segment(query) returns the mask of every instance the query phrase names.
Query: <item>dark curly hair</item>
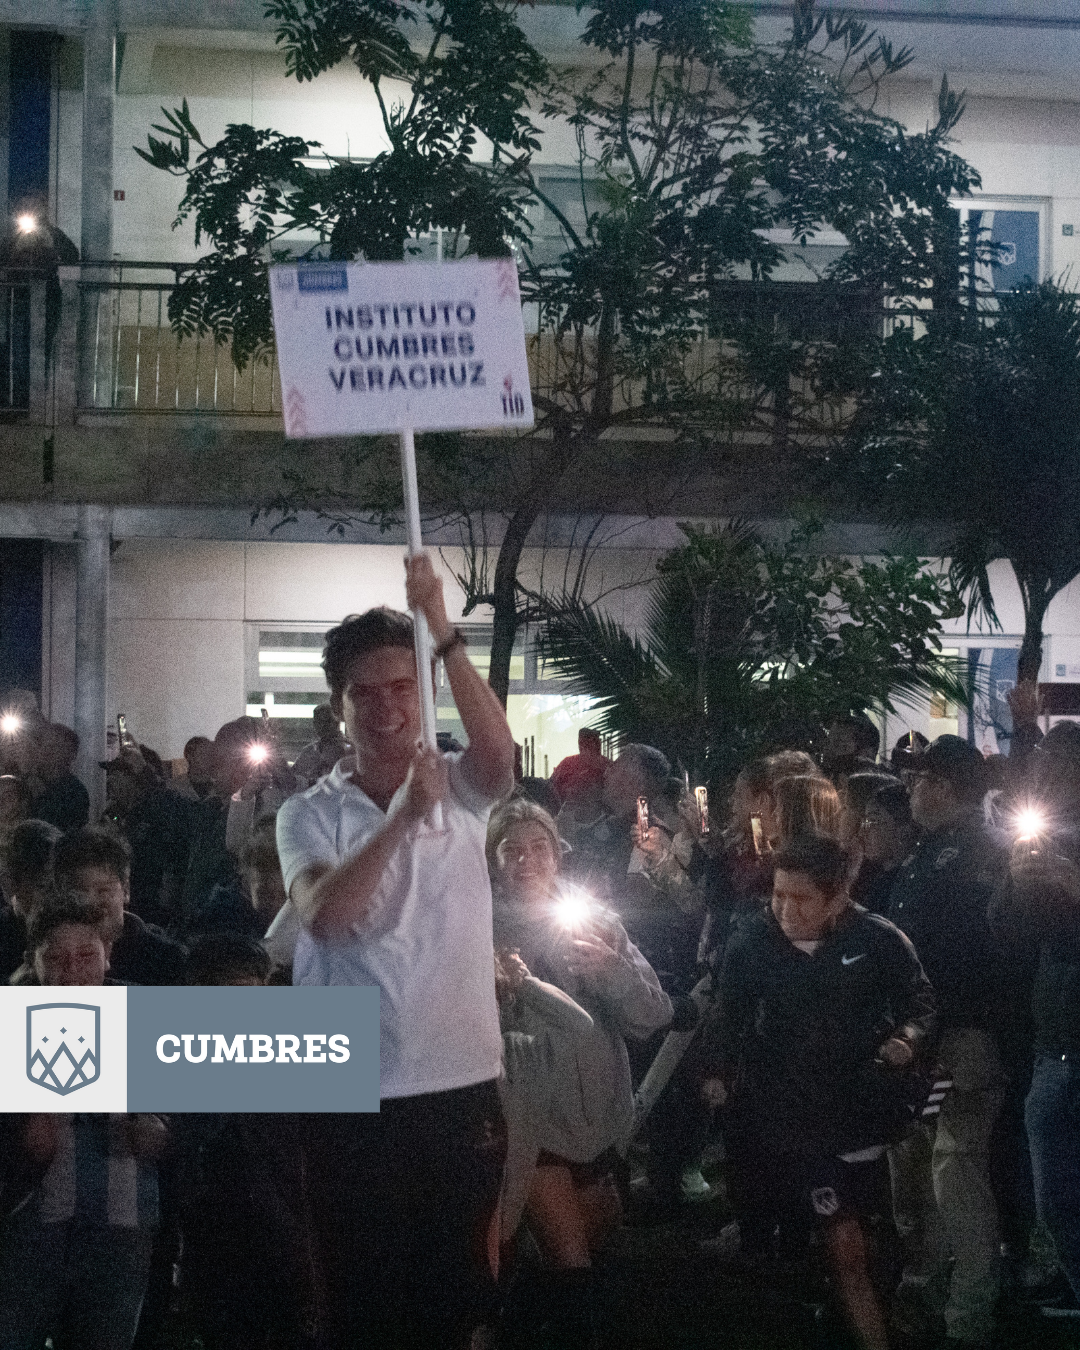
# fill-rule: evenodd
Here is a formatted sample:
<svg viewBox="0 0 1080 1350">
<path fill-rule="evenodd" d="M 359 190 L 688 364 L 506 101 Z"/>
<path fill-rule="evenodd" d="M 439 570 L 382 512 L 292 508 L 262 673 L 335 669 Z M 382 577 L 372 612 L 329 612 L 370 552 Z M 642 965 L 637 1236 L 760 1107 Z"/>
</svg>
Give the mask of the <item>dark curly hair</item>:
<svg viewBox="0 0 1080 1350">
<path fill-rule="evenodd" d="M 102 827 L 87 826 L 67 833 L 56 842 L 53 853 L 53 873 L 58 886 L 68 885 L 75 873 L 85 867 L 103 867 L 113 871 L 121 882 L 126 882 L 130 874 L 131 860 L 131 848 L 122 836 Z"/>
<path fill-rule="evenodd" d="M 340 698 L 344 692 L 350 668 L 357 658 L 383 648 L 400 648 L 414 651 L 414 634 L 413 621 L 409 615 L 386 607 L 377 607 L 359 615 L 350 615 L 327 633 L 322 660 L 322 667 L 334 698 Z"/>
<path fill-rule="evenodd" d="M 103 936 L 108 917 L 106 906 L 70 892 L 53 891 L 35 909 L 28 923 L 26 950 L 29 959 L 42 948 L 55 930 L 66 925 L 76 924 L 94 928 Z"/>
</svg>

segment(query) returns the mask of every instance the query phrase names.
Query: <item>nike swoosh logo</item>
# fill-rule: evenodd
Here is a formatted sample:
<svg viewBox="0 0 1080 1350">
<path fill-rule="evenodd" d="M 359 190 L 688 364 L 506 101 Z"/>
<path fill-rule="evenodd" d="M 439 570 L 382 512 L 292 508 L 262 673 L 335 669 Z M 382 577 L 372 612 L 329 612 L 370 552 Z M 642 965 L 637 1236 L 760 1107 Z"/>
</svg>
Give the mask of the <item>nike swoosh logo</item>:
<svg viewBox="0 0 1080 1350">
<path fill-rule="evenodd" d="M 849 957 L 846 956 L 842 957 L 842 965 L 847 966 L 861 959 L 866 956 L 866 953 L 862 953 L 855 956 Z"/>
</svg>

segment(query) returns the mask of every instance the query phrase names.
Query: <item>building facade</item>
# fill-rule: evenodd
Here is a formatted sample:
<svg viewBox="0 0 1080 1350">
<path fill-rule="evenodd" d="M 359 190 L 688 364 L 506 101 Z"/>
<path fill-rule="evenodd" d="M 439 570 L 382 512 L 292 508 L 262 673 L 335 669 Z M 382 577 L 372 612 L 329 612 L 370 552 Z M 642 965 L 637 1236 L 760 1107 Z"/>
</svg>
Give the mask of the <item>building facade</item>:
<svg viewBox="0 0 1080 1350">
<path fill-rule="evenodd" d="M 299 451 L 284 441 L 273 365 L 236 372 L 224 350 L 192 340 L 178 345 L 164 312 L 179 269 L 197 256 L 190 223 L 173 228 L 182 186 L 135 155 L 162 111 L 185 100 L 207 143 L 236 121 L 304 136 L 332 155 L 369 156 L 381 150 L 382 131 L 370 90 L 346 68 L 304 86 L 289 78 L 259 0 L 0 0 L 0 219 L 16 234 L 19 216 L 43 219 L 74 245 L 52 284 L 8 270 L 0 287 L 0 689 L 34 687 L 48 716 L 75 726 L 83 741 L 81 770 L 99 797 L 107 725 L 123 710 L 137 736 L 174 759 L 191 733 L 211 734 L 225 719 L 265 706 L 296 741 L 323 690 L 315 658 L 323 631 L 346 614 L 379 602 L 403 603 L 399 537 L 358 526 L 338 539 L 313 515 L 287 525 L 251 513 L 281 490 L 282 471 Z M 1080 60 L 1080 0 L 879 0 L 861 6 L 868 21 L 916 60 L 883 90 L 881 109 L 915 129 L 934 119 L 942 74 L 968 97 L 956 147 L 982 174 L 983 192 L 957 210 L 975 212 L 1004 250 L 994 284 L 1080 274 L 1080 108 L 1073 74 Z M 541 670 L 526 640 L 512 669 L 511 720 L 538 773 L 570 750 L 589 713 Z M 631 627 L 642 608 L 641 586 L 659 553 L 679 540 L 674 521 L 611 519 L 599 556 L 607 605 Z M 996 585 L 1003 631 L 979 635 L 958 624 L 949 638 L 1005 690 L 1023 622 L 1007 567 Z M 1080 682 L 1080 593 L 1073 584 L 1050 609 L 1043 680 Z M 522 9 L 521 23 L 554 61 L 581 60 L 576 41 L 582 18 L 572 4 L 540 4 Z M 537 167 L 573 214 L 574 139 L 565 125 L 546 125 Z M 569 547 L 572 523 L 549 519 L 524 562 L 534 575 Z M 947 708 L 919 708 L 886 731 L 964 729 Z M 460 611 L 461 537 L 451 529 L 436 536 L 448 584 Z M 315 442 L 302 450 L 330 477 L 346 472 L 339 446 Z M 760 36 L 780 36 L 788 6 L 755 5 Z M 853 553 L 881 546 L 866 531 L 839 532 L 835 546 Z M 706 509 L 755 514 L 753 494 L 728 501 L 721 492 Z M 474 652 L 482 653 L 490 616 L 473 611 Z M 554 227 L 538 207 L 532 224 L 541 238 Z M 820 238 L 818 263 L 844 241 Z M 449 730 L 455 719 L 448 702 L 440 714 Z M 808 274 L 793 258 L 791 278 Z"/>
</svg>

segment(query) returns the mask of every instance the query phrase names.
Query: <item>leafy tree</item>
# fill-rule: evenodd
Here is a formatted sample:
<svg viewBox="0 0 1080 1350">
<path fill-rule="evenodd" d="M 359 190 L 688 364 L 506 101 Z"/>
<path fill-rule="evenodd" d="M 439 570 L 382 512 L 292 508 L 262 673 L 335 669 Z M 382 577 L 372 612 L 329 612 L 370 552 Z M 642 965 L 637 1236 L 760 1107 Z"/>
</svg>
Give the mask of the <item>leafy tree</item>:
<svg viewBox="0 0 1080 1350">
<path fill-rule="evenodd" d="M 688 770 L 716 782 L 728 779 L 749 757 L 784 741 L 794 728 L 822 727 L 834 716 L 868 710 L 895 711 L 897 705 L 935 692 L 965 704 L 969 698 L 960 664 L 941 653 L 940 621 L 963 614 L 963 601 L 951 582 L 910 556 L 859 562 L 813 555 L 820 525 L 800 525 L 783 545 L 771 546 L 744 524 L 709 532 L 684 525 L 687 542 L 661 559 L 647 609 L 644 635 L 633 636 L 594 608 L 574 601 L 551 613 L 542 638 L 542 657 L 581 694 L 595 698 L 602 730 L 657 745 Z"/>
<path fill-rule="evenodd" d="M 1036 680 L 1042 656 L 1042 624 L 1051 599 L 1080 573 L 1080 296 L 1051 281 L 967 305 L 948 322 L 896 332 L 881 346 L 879 370 L 835 468 L 883 516 L 897 522 L 935 521 L 947 532 L 955 583 L 972 595 L 971 608 L 999 626 L 987 573 L 990 562 L 1003 558 L 1011 564 L 1023 601 L 1025 628 L 1019 661 L 1019 678 Z"/>
<path fill-rule="evenodd" d="M 333 258 L 402 256 L 424 229 L 452 228 L 462 251 L 518 250 L 526 296 L 539 306 L 540 330 L 535 340 L 537 430 L 514 438 L 423 437 L 418 447 L 422 494 L 431 509 L 461 521 L 469 559 L 462 576 L 470 604 L 494 607 L 491 684 L 505 699 L 515 633 L 543 608 L 519 583 L 519 565 L 529 534 L 546 513 L 569 501 L 662 512 L 681 488 L 753 445 L 763 474 L 784 472 L 785 456 L 842 424 L 865 366 L 859 350 L 884 301 L 932 297 L 941 255 L 933 246 L 951 199 L 978 186 L 977 174 L 947 148 L 963 104 L 943 82 L 937 124 L 915 135 L 872 109 L 877 86 L 911 60 L 850 16 L 814 16 L 811 0 L 796 0 L 791 36 L 775 49 L 755 43 L 749 10 L 718 0 L 595 0 L 584 28 L 581 71 L 549 77 L 513 22 L 512 4 L 476 0 L 271 0 L 291 72 L 305 80 L 345 59 L 378 91 L 390 150 L 369 164 L 337 161 L 321 174 L 304 165 L 311 146 L 273 132 L 233 126 L 214 147 L 201 144 L 185 108 L 167 115 L 145 157 L 188 181 L 180 214 L 216 247 L 172 298 L 175 326 L 231 342 L 237 361 L 265 350 L 271 339 L 264 267 L 292 230 L 316 230 Z M 313 482 L 300 458 L 287 500 L 320 506 L 335 521 L 398 510 L 393 463 L 375 442 L 359 439 L 348 447 L 348 472 L 334 482 Z M 531 99 L 575 128 L 585 225 L 576 228 L 530 163 L 539 135 L 528 113 Z M 792 291 L 770 281 L 788 253 L 770 232 L 787 229 L 803 245 L 821 228 L 840 230 L 849 242 L 844 254 L 795 306 Z M 522 216 L 531 197 L 561 222 L 564 251 L 553 265 L 543 264 Z M 405 30 L 422 17 L 432 43 L 415 54 Z M 489 163 L 472 156 L 480 133 L 493 144 Z M 405 92 L 397 105 L 381 92 L 394 79 Z"/>
<path fill-rule="evenodd" d="M 169 317 L 179 331 L 230 342 L 238 365 L 268 352 L 273 340 L 267 273 L 270 262 L 310 250 L 297 236 L 320 239 L 319 254 L 338 259 L 401 260 L 421 234 L 442 227 L 453 239 L 464 236 L 478 256 L 504 256 L 524 231 L 524 196 L 518 170 L 539 142 L 527 108 L 530 93 L 544 77 L 545 64 L 517 27 L 508 0 L 267 0 L 265 15 L 275 20 L 289 75 L 304 83 L 345 62 L 374 90 L 388 148 L 370 161 L 320 155 L 320 143 L 242 124 L 228 125 L 224 138 L 208 146 L 194 125 L 186 102 L 169 112 L 138 154 L 153 166 L 186 181 L 174 228 L 192 220 L 197 246 L 206 238 L 213 246 L 170 296 Z M 481 136 L 491 143 L 489 162 L 474 159 Z"/>
</svg>

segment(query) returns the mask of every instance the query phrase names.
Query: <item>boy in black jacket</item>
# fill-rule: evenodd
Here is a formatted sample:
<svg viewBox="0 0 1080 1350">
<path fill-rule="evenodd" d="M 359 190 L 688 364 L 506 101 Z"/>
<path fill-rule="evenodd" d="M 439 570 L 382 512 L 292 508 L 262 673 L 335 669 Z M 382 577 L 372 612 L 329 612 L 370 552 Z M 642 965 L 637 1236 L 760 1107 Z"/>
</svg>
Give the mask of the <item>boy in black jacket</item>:
<svg viewBox="0 0 1080 1350">
<path fill-rule="evenodd" d="M 727 950 L 703 1086 L 705 1099 L 725 1106 L 725 1140 L 738 1175 L 753 1177 L 755 1219 L 770 1231 L 776 1226 L 819 1227 L 844 1309 L 866 1350 L 887 1350 L 884 1315 L 870 1276 L 865 1220 L 889 1202 L 885 1148 L 918 1110 L 917 1052 L 934 1019 L 933 995 L 912 946 L 892 924 L 853 905 L 845 891 L 846 857 L 834 840 L 814 838 L 799 841 L 777 855 L 771 908 L 742 923 Z"/>
</svg>

